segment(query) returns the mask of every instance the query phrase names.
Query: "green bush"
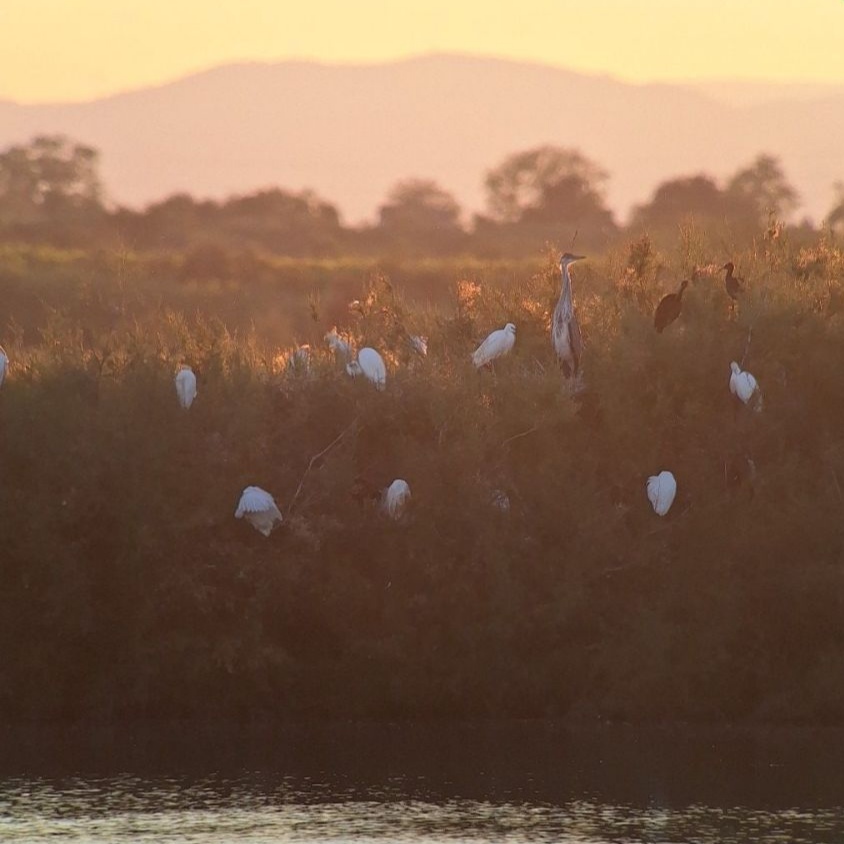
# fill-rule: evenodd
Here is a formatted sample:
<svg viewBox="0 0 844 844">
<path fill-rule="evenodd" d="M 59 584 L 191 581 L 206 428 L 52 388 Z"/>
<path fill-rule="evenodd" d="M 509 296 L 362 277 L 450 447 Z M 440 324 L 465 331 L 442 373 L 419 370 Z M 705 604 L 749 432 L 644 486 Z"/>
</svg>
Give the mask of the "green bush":
<svg viewBox="0 0 844 844">
<path fill-rule="evenodd" d="M 168 285 L 141 260 L 77 255 L 51 264 L 50 277 L 32 277 L 27 252 L 0 255 L 5 290 L 57 293 L 25 333 L 13 308 L 2 338 L 13 367 L 0 392 L 0 714 L 3 718 L 563 716 L 585 718 L 841 722 L 844 718 L 844 434 L 844 381 L 835 364 L 844 357 L 844 317 L 837 308 L 844 258 L 829 239 L 801 250 L 771 238 L 732 256 L 748 286 L 732 310 L 710 248 L 687 232 L 676 251 L 660 252 L 644 242 L 575 267 L 574 298 L 586 341 L 584 391 L 571 391 L 554 364 L 547 327 L 560 282 L 552 256 L 505 284 L 506 272 L 455 263 L 382 275 L 302 264 L 261 265 L 269 275 L 251 290 Z M 321 340 L 334 317 L 358 346 L 373 344 L 385 355 L 389 373 L 385 392 L 349 377 Z M 233 515 L 241 491 L 252 483 L 273 492 L 286 520 L 267 540 Z M 398 476 L 408 480 L 414 497 L 407 518 L 395 523 L 352 495 L 357 479 L 382 489 Z M 480 339 L 509 320 L 517 323 L 517 346 L 491 370 L 474 371 L 469 355 Z M 300 311 L 274 334 L 219 306 L 263 308 L 280 288 Z M 762 413 L 737 406 L 728 389 L 730 361 L 744 359 L 765 392 Z M 663 468 L 674 472 L 680 489 L 668 517 L 656 517 L 645 498 L 645 479 Z M 692 277 L 679 320 L 659 336 L 652 330 L 653 307 L 684 275 Z M 189 412 L 177 405 L 172 377 L 181 361 L 195 367 L 200 393 Z M 285 366 L 293 339 L 312 344 L 310 372 Z M 401 278 L 439 285 L 435 303 L 425 307 Z M 356 307 L 327 308 L 334 277 Z M 411 352 L 407 333 L 429 336 L 427 359 Z M 509 512 L 493 506 L 498 489 L 510 498 Z"/>
</svg>

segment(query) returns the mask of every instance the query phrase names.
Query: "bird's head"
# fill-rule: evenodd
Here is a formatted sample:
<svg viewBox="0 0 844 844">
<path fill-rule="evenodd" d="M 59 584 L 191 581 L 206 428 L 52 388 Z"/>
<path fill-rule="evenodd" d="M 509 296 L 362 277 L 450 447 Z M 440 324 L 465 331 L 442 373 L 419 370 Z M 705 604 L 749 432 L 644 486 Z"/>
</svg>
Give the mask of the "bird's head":
<svg viewBox="0 0 844 844">
<path fill-rule="evenodd" d="M 734 266 L 733 262 L 728 262 L 720 269 L 727 271 L 727 272 L 731 272 L 734 270 Z"/>
<path fill-rule="evenodd" d="M 681 281 L 680 290 L 681 292 L 685 290 L 688 286 L 689 284 L 689 280 L 685 279 Z"/>
<path fill-rule="evenodd" d="M 572 264 L 577 261 L 584 259 L 586 256 L 579 255 L 575 255 L 569 252 L 565 252 L 560 259 L 560 264 L 561 268 L 568 265 Z"/>
<path fill-rule="evenodd" d="M 741 371 L 739 364 L 737 362 L 733 361 L 730 365 L 731 370 L 733 374 L 739 374 Z"/>
<path fill-rule="evenodd" d="M 505 326 L 505 331 L 506 331 L 511 334 L 515 335 L 516 331 L 516 326 L 512 323 L 507 323 Z"/>
<path fill-rule="evenodd" d="M 356 361 L 352 361 L 346 365 L 346 370 L 349 375 L 353 377 L 357 377 L 358 375 L 362 374 L 362 370 L 359 363 Z"/>
</svg>

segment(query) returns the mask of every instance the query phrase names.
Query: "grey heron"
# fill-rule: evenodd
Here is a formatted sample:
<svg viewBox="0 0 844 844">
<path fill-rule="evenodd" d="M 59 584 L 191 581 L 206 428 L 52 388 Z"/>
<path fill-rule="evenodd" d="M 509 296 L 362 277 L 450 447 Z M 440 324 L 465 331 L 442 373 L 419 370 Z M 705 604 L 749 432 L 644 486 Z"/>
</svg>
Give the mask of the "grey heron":
<svg viewBox="0 0 844 844">
<path fill-rule="evenodd" d="M 560 257 L 560 266 L 562 278 L 562 287 L 559 299 L 554 311 L 551 329 L 551 341 L 566 378 L 577 376 L 579 369 L 583 346 L 582 338 L 578 321 L 574 311 L 569 266 L 585 257 L 567 252 Z"/>
</svg>

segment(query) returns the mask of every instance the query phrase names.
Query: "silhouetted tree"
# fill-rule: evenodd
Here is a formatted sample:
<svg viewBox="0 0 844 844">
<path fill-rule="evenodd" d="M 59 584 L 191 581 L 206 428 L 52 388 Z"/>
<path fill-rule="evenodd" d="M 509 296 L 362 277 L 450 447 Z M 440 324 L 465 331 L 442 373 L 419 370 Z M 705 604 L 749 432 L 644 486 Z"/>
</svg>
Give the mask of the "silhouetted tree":
<svg viewBox="0 0 844 844">
<path fill-rule="evenodd" d="M 465 234 L 460 222 L 460 207 L 452 195 L 431 180 L 409 179 L 398 182 L 388 194 L 386 203 L 379 208 L 379 228 L 385 237 L 404 246 L 415 245 L 426 251 L 450 252 L 462 244 Z"/>
<path fill-rule="evenodd" d="M 666 181 L 659 185 L 649 203 L 635 207 L 631 225 L 657 229 L 675 228 L 683 219 L 691 216 L 700 220 L 721 221 L 727 218 L 732 218 L 756 221 L 755 206 L 751 200 L 736 196 L 728 197 L 710 176 L 700 174 Z"/>
<path fill-rule="evenodd" d="M 339 214 L 334 206 L 319 198 L 313 191 L 303 191 L 297 194 L 275 188 L 247 195 L 229 198 L 220 209 L 219 224 L 226 237 L 240 244 L 256 245 L 271 251 L 293 256 L 299 256 L 335 253 L 342 233 Z"/>
<path fill-rule="evenodd" d="M 149 205 L 142 213 L 122 208 L 115 213 L 117 225 L 125 239 L 135 247 L 161 249 L 184 249 L 202 237 L 213 224 L 218 212 L 218 204 L 211 201 L 198 201 L 188 194 L 180 193 Z"/>
<path fill-rule="evenodd" d="M 62 135 L 36 136 L 29 144 L 12 146 L 0 154 L 0 227 L 15 236 L 37 237 L 60 242 L 73 241 L 93 225 L 104 221 L 105 213 L 102 203 L 102 188 L 98 173 L 98 153 L 94 148 L 74 142 Z"/>
<path fill-rule="evenodd" d="M 618 231 L 611 212 L 606 206 L 601 187 L 608 174 L 578 151 L 554 146 L 544 146 L 509 156 L 498 166 L 489 171 L 485 181 L 490 217 L 480 216 L 475 217 L 475 244 L 483 254 L 500 255 L 515 251 L 532 251 L 547 240 L 558 240 L 561 234 L 579 233 L 579 244 L 602 246 Z"/>
<path fill-rule="evenodd" d="M 553 207 L 559 210 L 563 197 L 576 197 L 581 204 L 587 198 L 601 207 L 600 188 L 607 178 L 605 171 L 577 150 L 547 145 L 508 156 L 502 163 L 488 172 L 485 181 L 488 208 L 492 219 L 502 222 L 517 222 L 523 219 L 526 213 L 540 213 Z"/>
<path fill-rule="evenodd" d="M 836 200 L 834 205 L 827 215 L 827 222 L 831 229 L 837 233 L 844 233 L 844 181 L 836 181 L 833 186 L 836 193 Z"/>
<path fill-rule="evenodd" d="M 771 213 L 778 218 L 786 216 L 798 206 L 798 194 L 786 179 L 778 159 L 766 154 L 760 154 L 751 165 L 738 171 L 729 181 L 726 188 L 726 197 L 728 201 L 735 200 L 740 207 L 750 202 L 757 210 L 757 222 L 762 225 Z"/>
</svg>

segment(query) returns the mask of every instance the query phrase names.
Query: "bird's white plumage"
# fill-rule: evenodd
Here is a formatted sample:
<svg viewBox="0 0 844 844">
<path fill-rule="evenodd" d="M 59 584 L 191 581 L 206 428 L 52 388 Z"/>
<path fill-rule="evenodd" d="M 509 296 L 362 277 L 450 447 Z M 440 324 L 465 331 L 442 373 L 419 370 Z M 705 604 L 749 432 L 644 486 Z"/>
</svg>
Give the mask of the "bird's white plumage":
<svg viewBox="0 0 844 844">
<path fill-rule="evenodd" d="M 416 335 L 411 335 L 409 339 L 412 347 L 420 356 L 427 356 L 427 347 L 428 339 L 426 336 Z"/>
<path fill-rule="evenodd" d="M 346 367 L 347 373 L 355 377 L 362 374 L 380 390 L 385 389 L 387 372 L 384 360 L 376 350 L 365 346 L 358 354 L 357 360 L 349 363 Z"/>
<path fill-rule="evenodd" d="M 185 409 L 189 409 L 197 395 L 197 382 L 196 377 L 192 370 L 189 366 L 182 365 L 179 370 L 175 378 L 175 387 L 180 405 Z"/>
<path fill-rule="evenodd" d="M 649 477 L 647 483 L 647 494 L 654 511 L 660 516 L 664 516 L 669 510 L 674 500 L 677 489 L 677 484 L 673 474 L 668 471 L 663 470 L 658 475 Z"/>
<path fill-rule="evenodd" d="M 396 479 L 384 491 L 382 498 L 381 506 L 384 513 L 394 519 L 398 519 L 402 516 L 411 497 L 411 492 L 408 483 L 402 479 Z"/>
<path fill-rule="evenodd" d="M 750 372 L 742 371 L 738 363 L 732 361 L 730 365 L 731 371 L 729 384 L 731 393 L 734 395 L 746 405 L 754 398 L 756 410 L 761 410 L 761 396 L 758 383 L 755 378 Z"/>
<path fill-rule="evenodd" d="M 479 368 L 510 352 L 515 344 L 516 328 L 514 324 L 508 322 L 504 328 L 492 332 L 471 355 L 475 367 Z"/>
<path fill-rule="evenodd" d="M 491 500 L 492 506 L 500 511 L 505 513 L 510 511 L 511 507 L 510 499 L 506 492 L 500 489 L 496 489 L 492 491 Z"/>
<path fill-rule="evenodd" d="M 338 334 L 336 328 L 331 328 L 333 329 L 325 334 L 324 339 L 332 351 L 336 354 L 348 359 L 350 358 L 352 352 L 350 343 Z"/>
<path fill-rule="evenodd" d="M 283 518 L 271 494 L 260 487 L 250 485 L 243 490 L 235 515 L 239 519 L 244 517 L 260 532 L 265 536 L 269 536 L 276 523 L 282 522 Z"/>
<path fill-rule="evenodd" d="M 5 380 L 8 370 L 9 365 L 9 361 L 4 349 L 0 346 L 0 386 L 2 386 Z"/>
</svg>

